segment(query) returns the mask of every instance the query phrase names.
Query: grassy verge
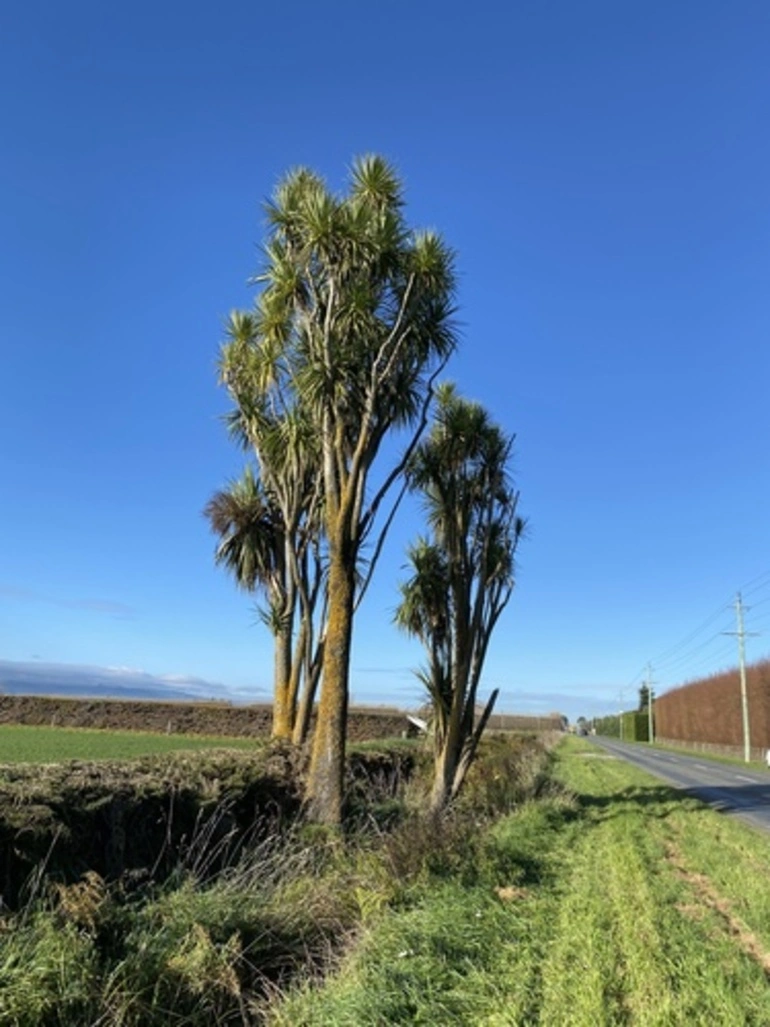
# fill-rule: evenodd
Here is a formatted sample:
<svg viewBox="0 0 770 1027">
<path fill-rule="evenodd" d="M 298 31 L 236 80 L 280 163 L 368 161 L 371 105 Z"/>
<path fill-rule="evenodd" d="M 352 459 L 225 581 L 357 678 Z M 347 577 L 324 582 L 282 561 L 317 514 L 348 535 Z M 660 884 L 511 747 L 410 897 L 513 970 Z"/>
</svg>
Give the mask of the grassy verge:
<svg viewBox="0 0 770 1027">
<path fill-rule="evenodd" d="M 120 760 L 170 752 L 222 748 L 252 749 L 256 746 L 264 745 L 264 740 L 244 738 L 210 737 L 93 729 L 16 725 L 0 725 L 0 763 L 51 763 L 69 760 Z"/>
<path fill-rule="evenodd" d="M 470 866 L 446 879 L 424 882 L 401 908 L 392 908 L 372 924 L 339 970 L 320 990 L 307 983 L 271 1009 L 270 1024 L 291 1025 L 477 1024 L 484 1025 L 666 1025 L 758 1025 L 770 1023 L 770 991 L 767 986 L 770 945 L 770 850 L 767 837 L 663 786 L 637 769 L 601 754 L 580 741 L 570 740 L 560 749 L 553 775 L 563 791 L 530 803 L 487 830 Z"/>
</svg>

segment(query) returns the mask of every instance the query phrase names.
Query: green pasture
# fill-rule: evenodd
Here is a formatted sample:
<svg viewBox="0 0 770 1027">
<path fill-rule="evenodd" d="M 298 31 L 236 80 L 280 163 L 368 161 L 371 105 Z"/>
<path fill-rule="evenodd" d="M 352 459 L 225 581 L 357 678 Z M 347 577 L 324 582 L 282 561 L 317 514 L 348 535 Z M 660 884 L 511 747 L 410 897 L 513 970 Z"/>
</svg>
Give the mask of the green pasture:
<svg viewBox="0 0 770 1027">
<path fill-rule="evenodd" d="M 40 726 L 0 725 L 0 763 L 54 763 L 70 760 L 118 760 L 179 751 L 218 748 L 250 749 L 261 744 L 260 740 L 233 737 L 162 734 L 141 732 Z"/>
</svg>

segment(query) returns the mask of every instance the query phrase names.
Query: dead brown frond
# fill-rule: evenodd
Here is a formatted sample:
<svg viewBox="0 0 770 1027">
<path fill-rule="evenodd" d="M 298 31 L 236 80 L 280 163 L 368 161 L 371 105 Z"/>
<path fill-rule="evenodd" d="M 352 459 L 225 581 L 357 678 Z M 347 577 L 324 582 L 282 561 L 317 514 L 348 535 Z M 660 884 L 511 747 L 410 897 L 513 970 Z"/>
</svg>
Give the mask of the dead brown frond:
<svg viewBox="0 0 770 1027">
<path fill-rule="evenodd" d="M 101 876 L 94 871 L 87 871 L 79 882 L 69 885 L 54 883 L 53 888 L 57 903 L 57 911 L 62 918 L 93 935 L 96 931 L 100 913 L 108 897 L 107 887 Z"/>
</svg>

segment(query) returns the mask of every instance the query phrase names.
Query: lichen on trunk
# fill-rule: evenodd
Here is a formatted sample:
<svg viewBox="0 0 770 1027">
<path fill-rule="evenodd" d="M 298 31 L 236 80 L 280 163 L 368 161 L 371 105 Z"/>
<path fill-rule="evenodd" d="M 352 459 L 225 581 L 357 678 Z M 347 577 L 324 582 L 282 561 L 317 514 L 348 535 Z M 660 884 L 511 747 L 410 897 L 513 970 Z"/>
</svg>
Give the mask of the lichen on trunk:
<svg viewBox="0 0 770 1027">
<path fill-rule="evenodd" d="M 343 547 L 335 546 L 330 555 L 328 587 L 329 605 L 323 660 L 320 698 L 306 791 L 306 804 L 308 816 L 316 822 L 332 825 L 340 824 L 342 816 L 345 748 L 349 688 L 348 683 L 355 583 L 355 564 L 344 558 Z"/>
</svg>

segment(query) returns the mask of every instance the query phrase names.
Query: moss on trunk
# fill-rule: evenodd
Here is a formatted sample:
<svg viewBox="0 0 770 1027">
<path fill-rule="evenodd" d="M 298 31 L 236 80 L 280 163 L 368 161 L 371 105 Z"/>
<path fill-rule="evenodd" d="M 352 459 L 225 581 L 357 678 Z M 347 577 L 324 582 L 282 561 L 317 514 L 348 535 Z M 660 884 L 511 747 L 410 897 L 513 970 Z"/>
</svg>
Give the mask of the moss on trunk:
<svg viewBox="0 0 770 1027">
<path fill-rule="evenodd" d="M 271 735 L 274 739 L 290 740 L 293 733 L 295 705 L 290 694 L 291 684 L 292 650 L 291 629 L 282 628 L 275 636 L 275 664 L 273 717 Z"/>
<path fill-rule="evenodd" d="M 344 765 L 348 698 L 348 679 L 353 616 L 355 561 L 345 559 L 343 546 L 335 546 L 330 555 L 329 578 L 329 609 L 323 659 L 321 690 L 308 779 L 306 797 L 308 817 L 318 822 L 333 825 L 339 824 L 342 816 Z"/>
</svg>

